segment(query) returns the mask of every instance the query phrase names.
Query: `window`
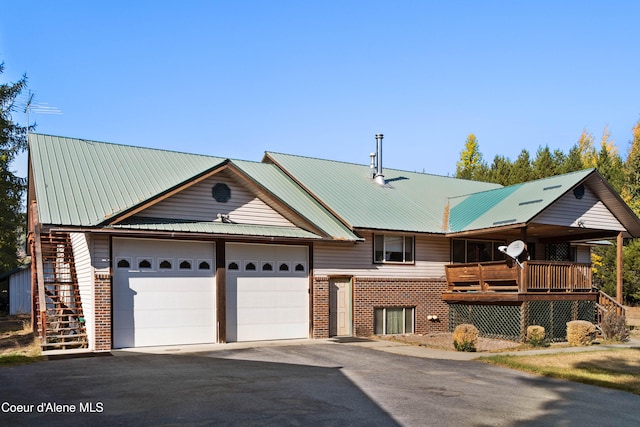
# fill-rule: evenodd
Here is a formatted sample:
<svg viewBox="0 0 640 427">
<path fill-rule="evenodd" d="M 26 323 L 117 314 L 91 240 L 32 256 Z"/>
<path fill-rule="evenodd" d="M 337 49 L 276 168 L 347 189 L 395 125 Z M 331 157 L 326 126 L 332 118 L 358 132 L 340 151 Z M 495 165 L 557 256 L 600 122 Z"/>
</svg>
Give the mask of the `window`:
<svg viewBox="0 0 640 427">
<path fill-rule="evenodd" d="M 262 267 L 262 271 L 273 271 L 273 263 L 271 262 L 263 262 Z"/>
<path fill-rule="evenodd" d="M 180 259 L 179 262 L 179 269 L 182 270 L 192 270 L 192 260 L 186 259 Z"/>
<path fill-rule="evenodd" d="M 279 264 L 278 270 L 282 272 L 286 272 L 290 271 L 290 267 L 289 263 L 283 262 Z"/>
<path fill-rule="evenodd" d="M 198 270 L 209 270 L 211 269 L 211 265 L 209 261 L 207 260 L 198 260 Z"/>
<path fill-rule="evenodd" d="M 403 307 L 401 308 L 376 308 L 374 314 L 374 330 L 376 335 L 401 334 L 409 334 L 414 333 L 414 323 L 415 307 Z"/>
<path fill-rule="evenodd" d="M 173 268 L 173 264 L 171 260 L 165 259 L 160 260 L 160 261 L 158 265 L 160 270 L 172 270 Z"/>
<path fill-rule="evenodd" d="M 231 261 L 228 266 L 228 270 L 237 271 L 239 270 L 239 262 L 235 261 Z"/>
<path fill-rule="evenodd" d="M 138 258 L 138 269 L 152 269 L 152 264 L 153 266 L 152 260 L 151 258 Z"/>
<path fill-rule="evenodd" d="M 504 254 L 498 250 L 498 246 L 505 245 L 505 241 L 477 240 L 453 239 L 452 244 L 452 262 L 456 263 L 479 262 L 497 261 L 505 259 Z"/>
<path fill-rule="evenodd" d="M 117 264 L 117 268 L 122 268 L 127 269 L 131 267 L 130 260 L 127 258 L 122 258 L 118 260 Z"/>
<path fill-rule="evenodd" d="M 295 266 L 295 271 L 298 272 L 305 272 L 306 269 L 305 264 L 301 263 L 297 263 Z"/>
<path fill-rule="evenodd" d="M 374 263 L 414 263 L 414 238 L 411 236 L 395 235 L 374 235 Z"/>
</svg>

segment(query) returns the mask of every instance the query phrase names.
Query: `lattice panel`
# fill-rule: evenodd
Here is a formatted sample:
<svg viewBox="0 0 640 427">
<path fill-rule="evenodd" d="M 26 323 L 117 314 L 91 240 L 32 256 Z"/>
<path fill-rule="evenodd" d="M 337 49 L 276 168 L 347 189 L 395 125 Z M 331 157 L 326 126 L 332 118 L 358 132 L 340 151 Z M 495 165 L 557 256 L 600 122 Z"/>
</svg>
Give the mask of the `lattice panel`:
<svg viewBox="0 0 640 427">
<path fill-rule="evenodd" d="M 477 327 L 482 337 L 520 341 L 520 335 L 521 311 L 519 306 L 474 305 L 455 304 L 451 304 L 449 312 L 449 325 L 451 333 L 457 325 L 467 323 L 472 324 Z"/>
<path fill-rule="evenodd" d="M 577 320 L 595 321 L 595 303 L 591 301 L 528 301 L 519 306 L 482 305 L 451 304 L 449 311 L 449 327 L 451 333 L 459 324 L 470 323 L 477 327 L 482 337 L 520 341 L 524 340 L 526 335 L 526 328 L 531 325 L 538 325 L 544 327 L 547 340 L 554 342 L 566 341 L 566 325 L 568 321 Z"/>
</svg>

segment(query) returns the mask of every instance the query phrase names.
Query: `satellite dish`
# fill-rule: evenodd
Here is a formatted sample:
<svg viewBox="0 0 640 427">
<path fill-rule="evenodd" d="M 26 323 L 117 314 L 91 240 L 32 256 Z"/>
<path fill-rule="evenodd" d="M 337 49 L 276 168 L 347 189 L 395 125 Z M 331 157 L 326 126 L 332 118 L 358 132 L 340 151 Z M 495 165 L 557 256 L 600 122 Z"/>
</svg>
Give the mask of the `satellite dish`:
<svg viewBox="0 0 640 427">
<path fill-rule="evenodd" d="M 507 246 L 498 246 L 498 250 L 516 261 L 521 268 L 522 265 L 518 258 L 521 254 L 525 251 L 526 247 L 525 243 L 521 240 L 516 240 L 512 242 Z"/>
</svg>

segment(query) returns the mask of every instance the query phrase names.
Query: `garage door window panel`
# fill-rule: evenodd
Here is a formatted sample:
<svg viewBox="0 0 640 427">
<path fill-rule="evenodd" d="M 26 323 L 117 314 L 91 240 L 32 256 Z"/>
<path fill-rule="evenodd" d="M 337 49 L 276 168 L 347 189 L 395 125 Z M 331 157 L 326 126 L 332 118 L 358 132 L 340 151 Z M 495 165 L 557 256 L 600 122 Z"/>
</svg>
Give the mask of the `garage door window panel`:
<svg viewBox="0 0 640 427">
<path fill-rule="evenodd" d="M 138 269 L 143 270 L 152 270 L 153 268 L 153 258 L 149 257 L 138 257 L 137 259 L 137 263 Z"/>
</svg>

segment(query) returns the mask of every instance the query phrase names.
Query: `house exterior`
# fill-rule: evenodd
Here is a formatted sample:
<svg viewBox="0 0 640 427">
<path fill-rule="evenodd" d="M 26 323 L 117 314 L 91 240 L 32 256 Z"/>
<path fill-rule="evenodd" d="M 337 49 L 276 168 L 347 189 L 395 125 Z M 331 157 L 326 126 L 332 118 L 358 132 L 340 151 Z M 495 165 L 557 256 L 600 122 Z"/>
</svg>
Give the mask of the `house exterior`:
<svg viewBox="0 0 640 427">
<path fill-rule="evenodd" d="M 515 339 L 525 324 L 566 313 L 573 318 L 593 318 L 598 296 L 590 287 L 590 241 L 640 235 L 640 221 L 594 169 L 508 187 L 426 174 L 269 152 L 260 163 L 37 134 L 29 135 L 29 225 L 34 283 L 34 322 L 43 337 L 43 348 L 85 347 L 96 352 L 125 347 L 406 333 L 443 332 L 464 321 L 515 324 Z M 515 268 L 497 248 L 520 238 L 526 244 L 530 256 Z M 537 280 L 551 267 L 561 270 L 562 280 Z M 486 264 L 491 266 L 494 280 L 485 280 Z M 486 334 L 506 335 L 486 327 Z"/>
</svg>

